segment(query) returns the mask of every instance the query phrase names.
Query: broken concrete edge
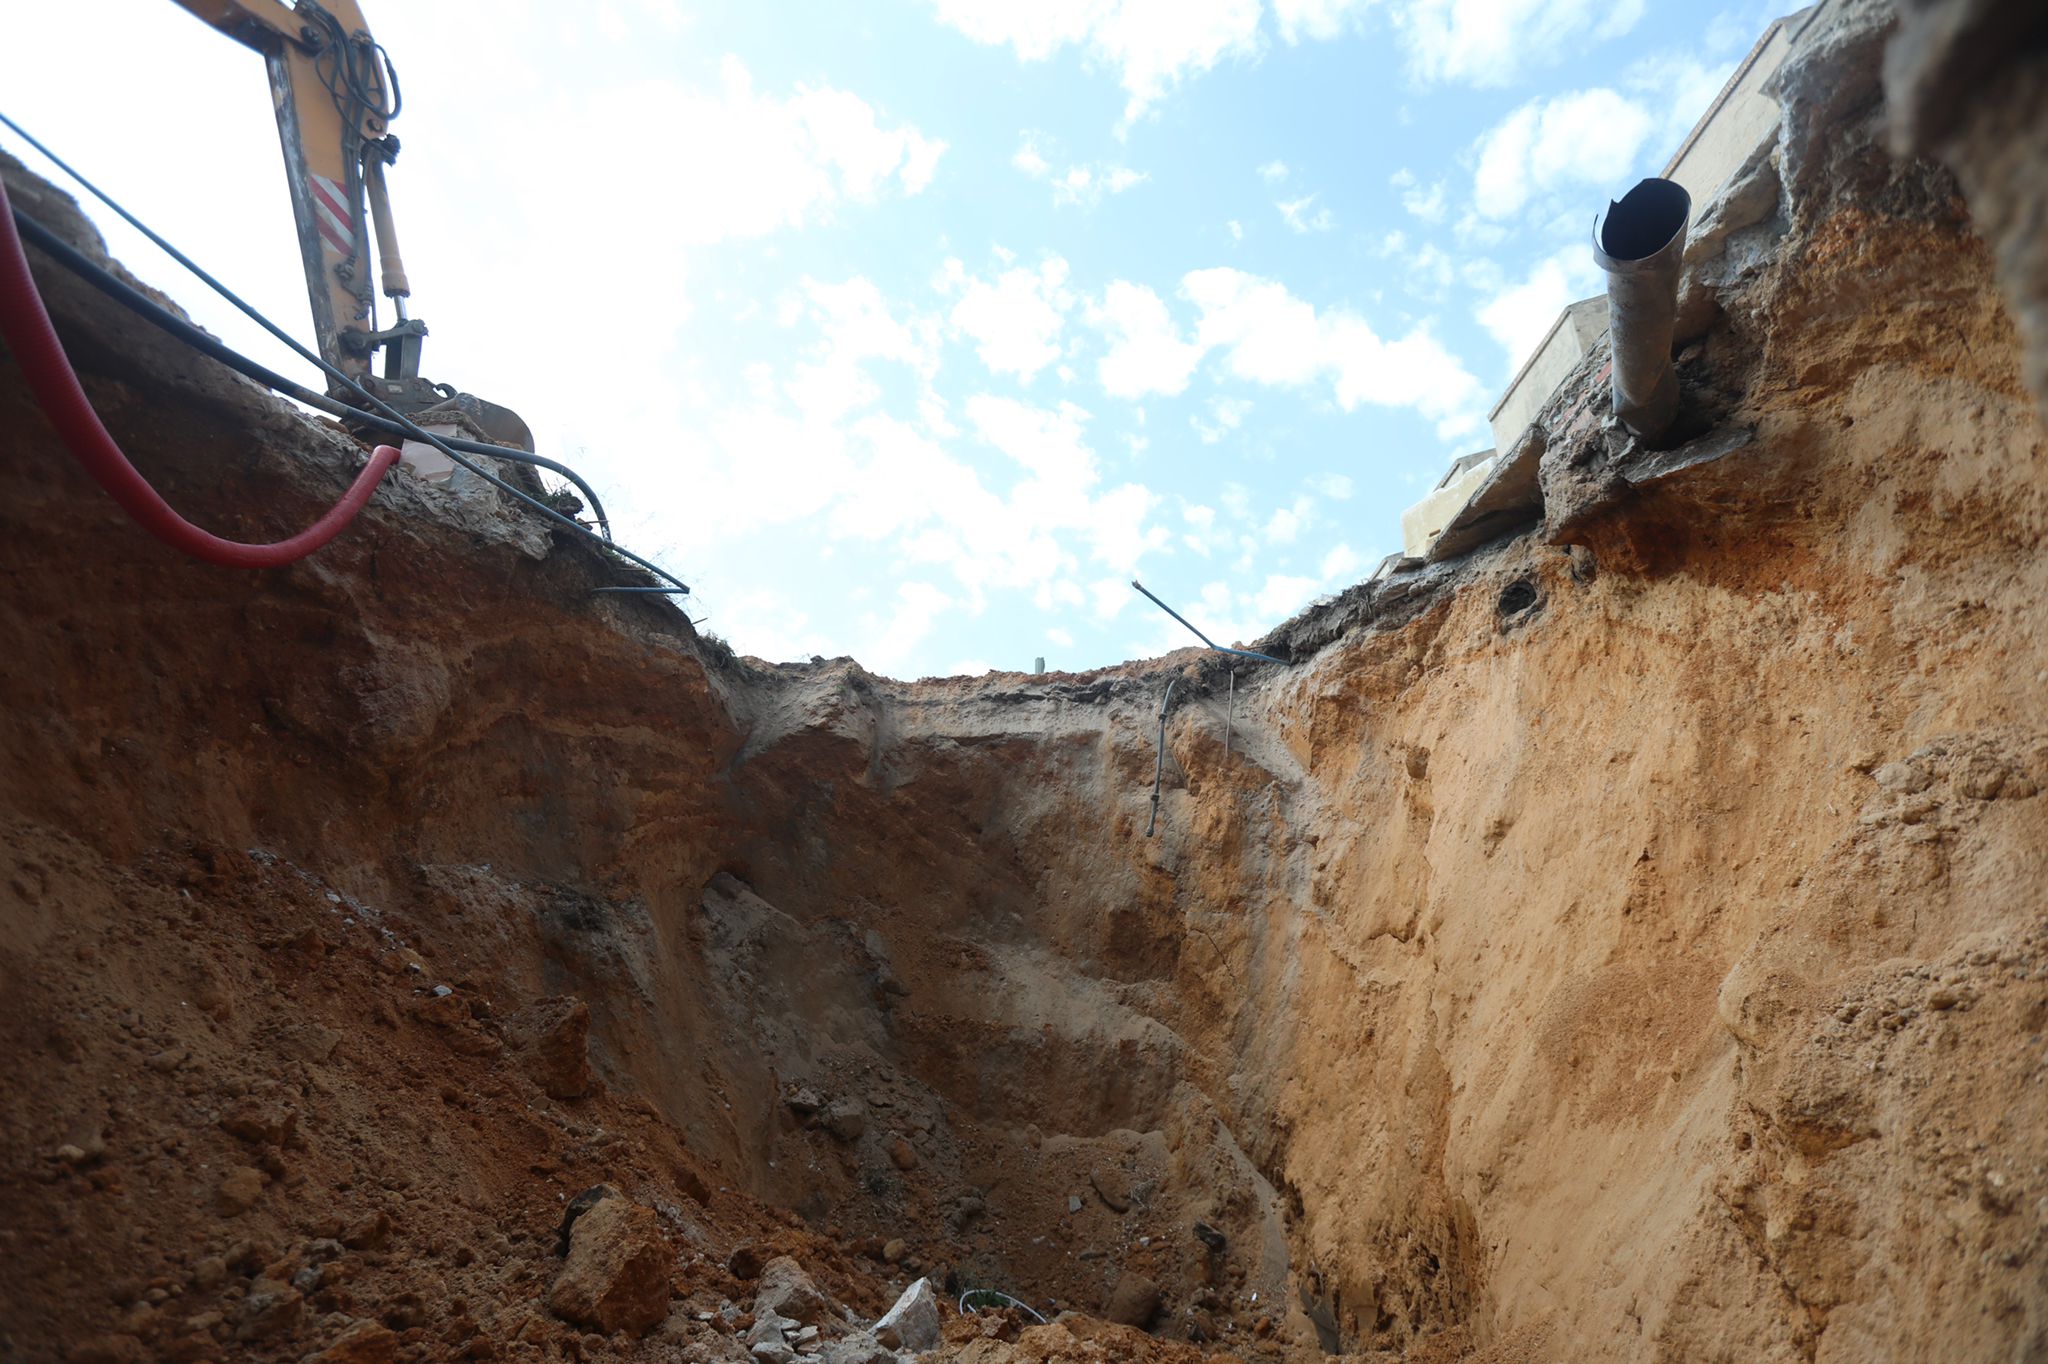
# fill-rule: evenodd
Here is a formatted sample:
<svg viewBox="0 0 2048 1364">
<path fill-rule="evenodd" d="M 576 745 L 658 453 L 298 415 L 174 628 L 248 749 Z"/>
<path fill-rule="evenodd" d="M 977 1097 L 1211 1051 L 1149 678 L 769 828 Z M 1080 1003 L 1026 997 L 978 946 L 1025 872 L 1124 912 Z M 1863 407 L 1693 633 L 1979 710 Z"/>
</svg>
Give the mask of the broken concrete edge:
<svg viewBox="0 0 2048 1364">
<path fill-rule="evenodd" d="M 1531 524 L 1542 518 L 1543 503 L 1537 468 L 1548 443 L 1542 426 L 1530 425 L 1507 453 L 1495 459 L 1484 479 L 1436 537 L 1422 558 L 1433 563 L 1456 557 L 1502 535 Z"/>
</svg>

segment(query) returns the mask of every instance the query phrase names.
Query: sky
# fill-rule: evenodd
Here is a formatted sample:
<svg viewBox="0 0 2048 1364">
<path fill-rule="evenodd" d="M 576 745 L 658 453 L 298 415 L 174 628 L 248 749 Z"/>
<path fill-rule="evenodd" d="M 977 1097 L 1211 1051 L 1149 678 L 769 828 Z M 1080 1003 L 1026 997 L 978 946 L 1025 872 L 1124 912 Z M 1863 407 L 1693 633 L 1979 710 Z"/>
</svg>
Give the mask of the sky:
<svg viewBox="0 0 2048 1364">
<path fill-rule="evenodd" d="M 1485 415 L 1563 306 L 1602 287 L 1587 244 L 1594 215 L 1642 176 L 1656 174 L 1784 0 L 606 0 L 367 3 L 366 17 L 397 64 L 405 99 L 391 189 L 429 376 L 519 411 L 545 454 L 576 466 L 603 496 L 618 539 L 691 583 L 690 615 L 741 652 L 776 661 L 848 654 L 893 677 L 1093 667 L 1194 642 L 1129 586 L 1136 576 L 1220 642 L 1251 641 L 1310 602 L 1359 581 L 1400 544 L 1399 517 L 1458 456 L 1492 447 Z M 271 316 L 307 336 L 310 321 L 261 59 L 166 0 L 21 7 L 0 50 L 0 107 Z M 93 212 L 117 256 L 237 347 L 317 387 L 319 378 L 107 213 Z M 48 166 L 2 129 L 0 145 L 47 175 Z"/>
</svg>

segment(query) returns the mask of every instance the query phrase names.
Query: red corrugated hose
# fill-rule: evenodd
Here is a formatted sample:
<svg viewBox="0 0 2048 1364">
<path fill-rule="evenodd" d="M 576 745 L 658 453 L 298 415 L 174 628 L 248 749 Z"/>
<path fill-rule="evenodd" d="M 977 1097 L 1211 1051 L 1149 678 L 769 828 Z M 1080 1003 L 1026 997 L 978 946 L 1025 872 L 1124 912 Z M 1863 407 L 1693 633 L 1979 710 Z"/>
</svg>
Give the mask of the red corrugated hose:
<svg viewBox="0 0 2048 1364">
<path fill-rule="evenodd" d="M 66 356 L 35 285 L 14 221 L 4 185 L 0 182 L 0 331 L 36 398 L 73 457 L 137 523 L 166 544 L 202 561 L 226 567 L 261 568 L 288 565 L 322 548 L 355 518 L 387 471 L 400 459 L 399 449 L 380 444 L 342 498 L 314 524 L 298 534 L 272 544 L 247 544 L 218 537 L 190 523 L 173 510 L 129 462 L 98 418 Z"/>
</svg>

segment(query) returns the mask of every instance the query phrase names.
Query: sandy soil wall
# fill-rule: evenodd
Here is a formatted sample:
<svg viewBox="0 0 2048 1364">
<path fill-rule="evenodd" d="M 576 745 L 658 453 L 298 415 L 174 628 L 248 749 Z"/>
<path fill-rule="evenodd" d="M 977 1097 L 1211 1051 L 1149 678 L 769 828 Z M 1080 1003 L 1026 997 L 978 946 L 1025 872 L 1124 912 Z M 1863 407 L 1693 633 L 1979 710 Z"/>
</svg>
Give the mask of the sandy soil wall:
<svg viewBox="0 0 2048 1364">
<path fill-rule="evenodd" d="M 1543 415 L 1534 521 L 1460 559 L 1349 593 L 1275 633 L 1296 664 L 1240 674 L 1226 754 L 1223 669 L 1193 652 L 1076 677 L 890 682 L 845 661 L 775 667 L 735 659 L 662 604 L 588 595 L 612 567 L 488 502 L 397 484 L 331 549 L 293 569 L 245 575 L 179 562 L 142 537 L 62 459 L 12 366 L 0 365 L 0 859 L 0 1037 L 18 1064 L 0 1109 L 0 1355 L 25 1359 L 298 1358 L 382 1322 L 392 1358 L 744 1358 L 735 1326 L 763 1254 L 794 1253 L 837 1301 L 870 1317 L 916 1274 L 1150 1325 L 1154 1334 L 948 1338 L 962 1360 L 1356 1356 L 1414 1360 L 1997 1360 L 2048 1357 L 2048 703 L 2048 449 L 1986 251 L 1947 173 L 1885 150 L 1875 22 L 1845 25 L 1788 67 L 1796 116 L 1692 274 L 1686 427 L 1661 451 L 1609 430 L 1598 351 Z M 300 524 L 352 467 L 356 447 L 52 277 L 49 299 L 108 425 L 174 503 L 226 533 L 274 534 Z M 567 1200 L 603 1181 L 653 1210 L 675 1255 L 670 1316 L 647 1332 L 587 1333 L 547 1306 Z M 1158 837 L 1144 837 L 1159 698 L 1177 675 Z M 17 203 L 80 233 L 67 206 L 9 169 Z"/>
</svg>

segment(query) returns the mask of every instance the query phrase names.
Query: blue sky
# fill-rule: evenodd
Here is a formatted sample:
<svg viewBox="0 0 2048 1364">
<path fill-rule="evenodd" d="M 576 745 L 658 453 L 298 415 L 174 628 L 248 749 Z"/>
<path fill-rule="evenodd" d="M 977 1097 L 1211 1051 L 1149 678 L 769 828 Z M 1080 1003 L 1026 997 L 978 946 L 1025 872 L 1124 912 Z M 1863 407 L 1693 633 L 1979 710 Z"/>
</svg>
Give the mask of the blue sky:
<svg viewBox="0 0 2048 1364">
<path fill-rule="evenodd" d="M 453 4 L 372 2 L 367 18 L 398 64 L 406 99 L 392 188 L 418 315 L 431 326 L 424 373 L 521 411 L 544 452 L 577 465 L 602 491 L 621 539 L 684 576 L 705 629 L 770 660 L 848 653 L 893 676 L 1100 665 L 1189 642 L 1127 584 L 1136 575 L 1221 640 L 1249 640 L 1311 600 L 1357 581 L 1399 544 L 1398 518 L 1455 456 L 1491 446 L 1484 415 L 1562 304 L 1598 289 L 1585 238 L 1606 197 L 1657 171 L 1783 0 L 871 0 Z M 0 68 L 6 110 L 281 321 L 304 328 L 307 314 L 260 60 L 164 0 L 39 8 L 15 16 Z M 107 227 L 115 252 L 222 335 L 291 373 L 301 369 L 132 235 Z"/>
</svg>

